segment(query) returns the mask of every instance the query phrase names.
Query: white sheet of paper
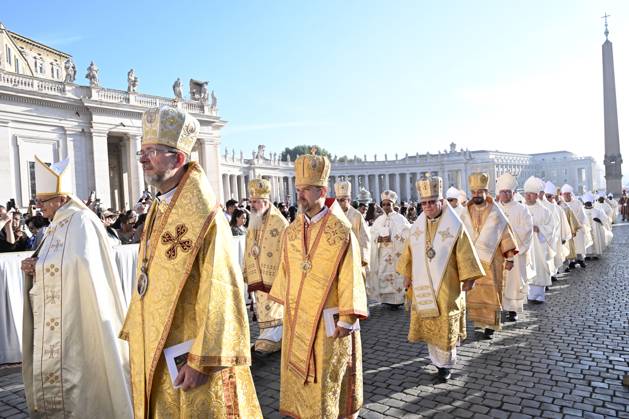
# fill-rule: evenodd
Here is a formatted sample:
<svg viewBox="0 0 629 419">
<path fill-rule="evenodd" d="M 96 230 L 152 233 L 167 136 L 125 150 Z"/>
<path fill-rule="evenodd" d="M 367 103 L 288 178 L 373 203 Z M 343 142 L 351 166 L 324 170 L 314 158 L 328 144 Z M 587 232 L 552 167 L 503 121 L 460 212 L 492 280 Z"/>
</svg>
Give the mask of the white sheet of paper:
<svg viewBox="0 0 629 419">
<path fill-rule="evenodd" d="M 334 315 L 339 313 L 339 307 L 331 307 L 333 308 L 323 309 L 323 318 L 325 325 L 326 334 L 328 337 L 332 337 L 336 328 L 336 320 L 334 319 Z M 360 325 L 359 320 L 355 320 L 357 321 L 352 325 L 352 331 L 360 330 Z"/>
<path fill-rule="evenodd" d="M 193 344 L 194 340 L 190 340 L 164 349 L 164 354 L 167 366 L 174 388 L 178 388 L 181 386 L 175 386 L 175 381 L 178 374 L 178 369 L 176 363 L 176 358 L 182 355 L 188 354 Z"/>
</svg>

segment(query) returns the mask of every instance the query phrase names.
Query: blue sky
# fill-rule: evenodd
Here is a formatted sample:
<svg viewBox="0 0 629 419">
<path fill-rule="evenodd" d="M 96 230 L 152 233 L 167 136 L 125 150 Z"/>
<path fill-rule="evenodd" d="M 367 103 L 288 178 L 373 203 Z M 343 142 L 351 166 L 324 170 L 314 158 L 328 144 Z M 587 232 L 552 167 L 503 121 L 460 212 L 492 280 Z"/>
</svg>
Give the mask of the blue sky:
<svg viewBox="0 0 629 419">
<path fill-rule="evenodd" d="M 181 1 L 93 2 L 4 0 L 0 19 L 9 29 L 72 54 L 79 70 L 77 81 L 87 83 L 83 76 L 91 59 L 101 68 L 101 83 L 106 87 L 126 89 L 126 73 L 132 66 L 140 79 L 139 92 L 172 97 L 171 85 L 176 78 L 208 80 L 217 97 L 221 116 L 229 122 L 223 132 L 223 146 L 250 153 L 258 144 L 266 144 L 267 150 L 281 151 L 284 147 L 314 142 L 339 155 L 399 154 L 443 150 L 454 140 L 458 147 L 524 152 L 542 152 L 563 149 L 594 156 L 600 163 L 603 155 L 603 126 L 601 44 L 604 40 L 602 14 L 610 13 L 610 38 L 614 44 L 621 144 L 625 160 L 629 159 L 629 123 L 624 116 L 629 109 L 629 2 L 625 1 L 388 1 Z"/>
</svg>

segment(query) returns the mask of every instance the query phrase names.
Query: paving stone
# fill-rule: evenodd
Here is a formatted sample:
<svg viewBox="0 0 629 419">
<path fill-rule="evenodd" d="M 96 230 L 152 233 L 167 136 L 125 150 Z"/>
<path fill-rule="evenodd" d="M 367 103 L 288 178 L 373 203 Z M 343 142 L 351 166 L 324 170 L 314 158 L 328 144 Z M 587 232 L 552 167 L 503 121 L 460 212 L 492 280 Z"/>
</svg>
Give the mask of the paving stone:
<svg viewBox="0 0 629 419">
<path fill-rule="evenodd" d="M 367 419 L 434 417 L 510 418 L 539 417 L 556 418 L 581 417 L 594 419 L 629 416 L 629 394 L 621 382 L 622 376 L 629 371 L 629 350 L 626 345 L 629 327 L 626 311 L 629 301 L 629 264 L 614 262 L 629 260 L 629 224 L 614 226 L 614 239 L 604 257 L 568 274 L 562 274 L 547 293 L 546 304 L 535 306 L 527 304 L 517 323 L 505 323 L 492 341 L 483 341 L 468 321 L 468 338 L 457 350 L 459 361 L 453 372 L 453 379 L 446 384 L 434 384 L 437 369 L 431 365 L 425 344 L 407 342 L 409 315 L 402 310 L 390 311 L 379 305 L 370 305 L 370 319 L 362 322 L 364 405 L 359 416 Z M 280 356 L 279 352 L 262 363 L 253 365 L 252 372 L 264 418 L 279 418 L 279 368 Z M 0 417 L 27 417 L 19 367 L 0 367 Z M 258 335 L 257 323 L 250 321 L 252 338 Z"/>
</svg>

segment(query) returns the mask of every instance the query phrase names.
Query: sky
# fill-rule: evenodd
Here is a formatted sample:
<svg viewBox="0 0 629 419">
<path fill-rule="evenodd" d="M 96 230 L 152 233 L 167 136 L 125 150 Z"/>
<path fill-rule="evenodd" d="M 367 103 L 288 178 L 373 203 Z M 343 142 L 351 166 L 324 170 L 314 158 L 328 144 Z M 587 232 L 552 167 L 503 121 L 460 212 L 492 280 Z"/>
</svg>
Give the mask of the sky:
<svg viewBox="0 0 629 419">
<path fill-rule="evenodd" d="M 188 79 L 208 80 L 218 99 L 219 115 L 228 122 L 222 133 L 222 148 L 243 150 L 246 156 L 261 143 L 270 151 L 282 151 L 285 147 L 316 143 L 336 155 L 363 156 L 425 153 L 447 149 L 452 141 L 459 147 L 529 153 L 567 150 L 603 161 L 604 145 L 601 48 L 604 28 L 602 15 L 609 13 L 610 39 L 613 43 L 622 155 L 629 163 L 629 120 L 624 117 L 629 108 L 629 2 L 572 0 L 386 1 L 358 0 L 328 1 L 117 1 L 97 2 L 2 0 L 0 19 L 8 29 L 73 55 L 78 68 L 77 82 L 87 84 L 84 73 L 91 59 L 99 66 L 102 86 L 126 90 L 126 72 L 133 67 L 140 80 L 139 92 L 172 97 L 172 82 L 179 76 L 187 87 Z"/>
</svg>

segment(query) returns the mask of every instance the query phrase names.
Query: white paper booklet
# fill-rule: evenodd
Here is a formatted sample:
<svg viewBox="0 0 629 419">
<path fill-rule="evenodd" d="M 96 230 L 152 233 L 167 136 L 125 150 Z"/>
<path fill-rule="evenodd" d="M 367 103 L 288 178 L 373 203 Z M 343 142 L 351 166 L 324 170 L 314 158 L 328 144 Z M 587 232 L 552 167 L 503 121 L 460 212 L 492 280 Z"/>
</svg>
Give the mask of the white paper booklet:
<svg viewBox="0 0 629 419">
<path fill-rule="evenodd" d="M 178 388 L 181 386 L 175 386 L 175 381 L 179 371 L 187 362 L 187 356 L 193 344 L 194 340 L 190 340 L 164 349 L 164 354 L 167 366 L 174 388 Z"/>
<path fill-rule="evenodd" d="M 334 308 L 323 309 L 323 317 L 325 324 L 326 334 L 328 337 L 332 337 L 334 333 L 336 326 L 337 322 L 339 319 L 339 307 L 332 307 Z M 354 331 L 361 330 L 358 318 L 352 326 L 351 330 Z"/>
</svg>

